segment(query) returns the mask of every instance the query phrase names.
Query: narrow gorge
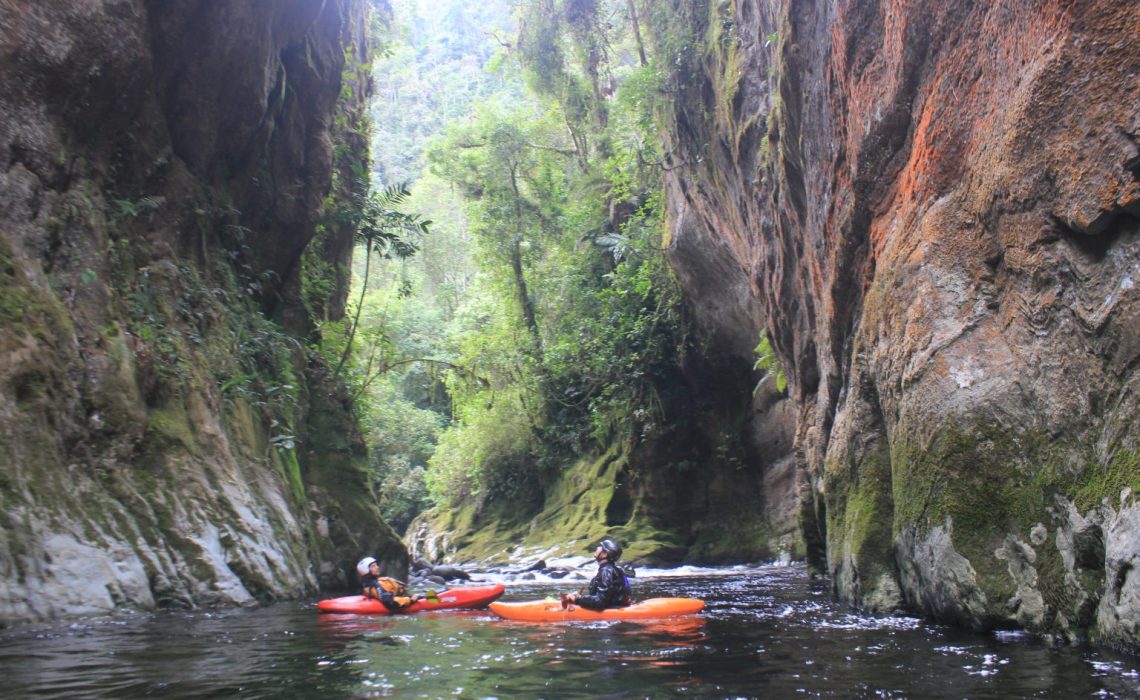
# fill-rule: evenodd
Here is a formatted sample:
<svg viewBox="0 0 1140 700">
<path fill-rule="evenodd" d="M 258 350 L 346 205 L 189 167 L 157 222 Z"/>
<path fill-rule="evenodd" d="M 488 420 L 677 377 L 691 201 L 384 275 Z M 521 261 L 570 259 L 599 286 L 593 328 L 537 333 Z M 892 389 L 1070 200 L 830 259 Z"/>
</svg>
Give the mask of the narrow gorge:
<svg viewBox="0 0 1140 700">
<path fill-rule="evenodd" d="M 1058 639 L 1140 648 L 1140 291 L 1140 4 L 1120 1 L 680 0 L 629 3 L 628 63 L 667 66 L 649 82 L 661 159 L 635 161 L 659 177 L 662 227 L 653 234 L 682 296 L 675 352 L 645 371 L 653 406 L 630 408 L 639 430 L 595 430 L 595 442 L 557 434 L 558 411 L 533 431 L 562 450 L 525 463 L 534 475 L 418 515 L 402 540 L 381 516 L 356 399 L 336 361 L 318 350 L 323 332 L 346 317 L 358 230 L 332 214 L 365 194 L 373 62 L 389 52 L 367 38 L 387 2 L 287 0 L 277 2 L 0 0 L 0 622 L 0 626 L 132 609 L 267 603 L 352 587 L 352 562 L 369 552 L 394 576 L 407 574 L 409 558 L 505 564 L 543 552 L 578 555 L 604 534 L 621 538 L 640 562 L 657 565 L 806 560 L 839 600 L 874 613 L 911 612 L 978 630 L 1018 627 Z M 624 191 L 606 198 L 605 225 L 573 236 L 620 242 L 646 203 Z M 479 143 L 472 138 L 431 161 L 488 209 L 490 185 L 458 181 Z M 558 147 L 521 146 L 583 160 L 589 132 L 565 117 Z M 587 50 L 583 93 L 602 103 L 616 90 Z M 580 24 L 597 2 L 554 2 L 582 45 L 591 46 Z M 531 51 L 539 29 L 522 22 L 518 41 L 493 35 L 505 53 Z M 587 214 L 534 208 L 537 229 Z M 521 284 L 526 253 L 521 232 L 508 251 Z M 530 300 L 520 284 L 524 317 L 559 314 Z M 536 330 L 535 353 L 570 352 Z M 612 277 L 619 254 L 613 245 L 595 266 Z M 590 113 L 599 132 L 610 115 Z M 549 369 L 535 384 L 557 385 Z M 592 146 L 610 158 L 617 145 Z"/>
</svg>

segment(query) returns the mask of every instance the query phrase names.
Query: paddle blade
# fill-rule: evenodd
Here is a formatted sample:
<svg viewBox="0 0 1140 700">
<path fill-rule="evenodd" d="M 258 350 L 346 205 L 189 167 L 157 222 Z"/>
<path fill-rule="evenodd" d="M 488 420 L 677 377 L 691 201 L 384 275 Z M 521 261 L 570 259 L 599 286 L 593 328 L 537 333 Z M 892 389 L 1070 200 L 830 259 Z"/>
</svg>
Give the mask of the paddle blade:
<svg viewBox="0 0 1140 700">
<path fill-rule="evenodd" d="M 424 596 L 424 599 L 432 603 L 439 604 L 440 600 L 436 591 L 434 590 L 427 590 Z"/>
</svg>

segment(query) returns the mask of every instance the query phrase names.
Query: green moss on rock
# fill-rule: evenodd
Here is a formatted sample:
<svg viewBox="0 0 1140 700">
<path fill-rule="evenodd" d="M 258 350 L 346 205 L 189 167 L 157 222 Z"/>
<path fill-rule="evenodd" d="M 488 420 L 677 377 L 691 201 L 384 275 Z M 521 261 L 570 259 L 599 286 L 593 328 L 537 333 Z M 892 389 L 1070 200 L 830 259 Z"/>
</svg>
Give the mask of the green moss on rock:
<svg viewBox="0 0 1140 700">
<path fill-rule="evenodd" d="M 1135 450 L 1122 449 L 1109 464 L 1101 466 L 1085 456 L 1090 449 L 1078 443 L 1055 439 L 1039 431 L 1013 431 L 995 423 L 977 422 L 970 426 L 944 429 L 925 446 L 913 442 L 895 449 L 892 467 L 892 492 L 895 505 L 894 532 L 911 525 L 923 531 L 950 520 L 953 524 L 953 548 L 968 559 L 977 574 L 977 583 L 989 602 L 993 620 L 1011 616 L 1005 601 L 1015 600 L 1018 586 L 1006 562 L 994 554 L 1009 535 L 1025 543 L 1034 529 L 1055 522 L 1054 504 L 1058 497 L 1075 503 L 1082 514 L 1106 500 L 1113 506 L 1123 490 L 1140 488 L 1140 458 Z M 1095 591 L 1100 587 L 1099 570 L 1068 569 L 1054 536 L 1037 537 L 1030 563 L 1036 573 L 1035 585 L 1047 607 L 1047 625 L 1056 621 L 1063 629 L 1088 626 L 1092 621 Z"/>
<path fill-rule="evenodd" d="M 147 415 L 147 438 L 157 441 L 157 444 L 169 446 L 176 445 L 180 446 L 189 453 L 194 454 L 199 453 L 199 449 L 185 405 L 180 401 L 169 401 L 163 406 L 150 409 Z"/>
<path fill-rule="evenodd" d="M 980 423 L 966 429 L 951 427 L 937 435 L 928 447 L 910 444 L 897 450 L 893 466 L 893 495 L 896 506 L 895 533 L 902 527 L 914 525 L 923 530 L 952 520 L 954 548 L 969 560 L 977 573 L 978 584 L 989 601 L 1005 601 L 1016 592 L 1016 584 L 1009 575 L 1006 565 L 994 555 L 1009 532 L 1024 536 L 1034 524 L 1047 518 L 1045 482 L 1052 480 L 1053 450 L 1047 436 L 1033 432 L 1015 433 L 1000 425 Z"/>
<path fill-rule="evenodd" d="M 280 447 L 272 450 L 272 459 L 288 488 L 295 502 L 299 504 L 305 501 L 305 492 L 301 474 L 301 470 L 296 451 L 291 448 Z"/>
<path fill-rule="evenodd" d="M 858 577 L 864 587 L 875 585 L 884 575 L 895 576 L 893 548 L 894 505 L 891 486 L 891 464 L 887 446 L 883 444 L 865 454 L 857 464 L 829 464 L 827 471 L 827 530 L 832 561 L 841 556 L 853 562 Z"/>
<path fill-rule="evenodd" d="M 662 565 L 695 558 L 705 561 L 755 559 L 741 552 L 767 551 L 772 535 L 758 520 L 744 519 L 715 526 L 708 522 L 695 538 L 685 522 L 677 521 L 670 529 L 667 516 L 658 512 L 660 504 L 650 503 L 646 494 L 630 490 L 629 445 L 615 444 L 602 455 L 581 458 L 566 468 L 548 485 L 542 506 L 537 512 L 521 511 L 510 504 L 491 501 L 480 507 L 472 503 L 459 503 L 427 513 L 411 533 L 429 553 L 434 545 L 443 545 L 455 560 L 505 564 L 527 556 L 529 552 L 540 552 L 549 557 L 588 557 L 597 541 L 608 535 L 624 543 L 629 559 L 643 564 Z"/>
<path fill-rule="evenodd" d="M 1117 507 L 1122 494 L 1128 488 L 1134 494 L 1140 493 L 1140 450 L 1132 449 L 1121 449 L 1107 466 L 1090 465 L 1085 468 L 1077 481 L 1074 496 L 1075 504 L 1082 513 L 1101 503 L 1103 499 L 1108 499 L 1110 506 Z"/>
<path fill-rule="evenodd" d="M 796 546 L 791 542 L 781 542 L 763 517 L 763 512 L 757 511 L 755 518 L 733 518 L 726 522 L 706 523 L 694 533 L 694 539 L 686 554 L 687 558 L 695 562 L 719 563 L 724 562 L 757 561 L 774 558 L 776 554 L 782 551 L 792 552 Z"/>
<path fill-rule="evenodd" d="M 50 347 L 54 347 L 60 338 L 72 337 L 74 328 L 67 311 L 56 297 L 49 291 L 42 291 L 30 283 L 24 276 L 9 242 L 0 234 L 0 330 L 20 335 L 30 335 Z"/>
<path fill-rule="evenodd" d="M 26 306 L 26 300 L 17 279 L 18 268 L 10 246 L 6 239 L 0 236 L 0 326 L 12 329 L 18 324 L 22 325 Z"/>
</svg>

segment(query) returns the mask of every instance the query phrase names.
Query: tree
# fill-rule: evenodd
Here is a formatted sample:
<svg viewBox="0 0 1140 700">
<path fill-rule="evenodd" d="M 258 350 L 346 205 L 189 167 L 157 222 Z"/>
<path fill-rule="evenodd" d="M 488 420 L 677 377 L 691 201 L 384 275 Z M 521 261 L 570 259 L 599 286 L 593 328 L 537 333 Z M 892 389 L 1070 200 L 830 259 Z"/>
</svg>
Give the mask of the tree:
<svg viewBox="0 0 1140 700">
<path fill-rule="evenodd" d="M 520 318 L 530 338 L 530 353 L 541 367 L 543 349 L 542 334 L 529 281 L 531 261 L 540 259 L 546 240 L 557 232 L 556 220 L 564 205 L 566 164 L 571 153 L 554 125 L 542 113 L 530 108 L 505 109 L 494 103 L 482 105 L 480 115 L 474 122 L 454 126 L 443 140 L 430 150 L 428 156 L 434 172 L 458 185 L 476 208 L 473 230 L 487 260 L 496 262 L 495 275 L 508 281 Z"/>
<path fill-rule="evenodd" d="M 339 376 L 350 355 L 364 305 L 364 299 L 368 288 L 371 257 L 374 253 L 383 258 L 394 258 L 405 259 L 414 255 L 418 249 L 418 237 L 428 233 L 431 222 L 417 214 L 403 213 L 396 208 L 410 196 L 410 191 L 405 183 L 387 187 L 383 191 L 356 198 L 352 207 L 338 209 L 333 215 L 339 223 L 348 223 L 353 227 L 356 244 L 365 248 L 365 265 L 360 292 L 349 334 L 333 376 Z"/>
<path fill-rule="evenodd" d="M 667 423 L 663 415 L 687 337 L 676 284 L 660 252 L 662 157 L 654 111 L 664 98 L 662 71 L 634 34 L 638 21 L 655 20 L 645 4 L 620 0 L 537 0 L 517 5 L 520 28 L 515 42 L 491 31 L 501 48 L 502 85 L 470 109 L 437 99 L 463 70 L 463 56 L 450 51 L 473 37 L 453 1 L 437 23 L 452 39 L 432 39 L 427 24 L 418 23 L 417 48 L 401 61 L 420 69 L 390 74 L 389 124 L 401 128 L 421 124 L 417 111 L 431 111 L 433 123 L 451 122 L 427 150 L 429 172 L 444 189 L 463 198 L 462 208 L 435 216 L 441 197 L 428 197 L 434 219 L 463 227 L 463 235 L 444 234 L 461 246 L 471 242 L 472 254 L 459 256 L 438 243 L 440 225 L 433 226 L 435 253 L 421 252 L 412 264 L 388 263 L 382 331 L 356 337 L 383 341 L 377 363 L 360 358 L 353 367 L 397 367 L 403 379 L 386 374 L 375 386 L 393 388 L 425 409 L 445 406 L 447 426 L 435 437 L 426 478 L 436 505 L 472 498 L 476 504 L 509 501 L 515 509 L 540 500 L 548 478 L 574 454 L 603 447 L 611 441 L 646 436 Z M 391 429 L 378 426 L 376 441 L 393 472 L 411 472 L 422 459 L 381 440 Z M 439 333 L 409 334 L 411 313 L 427 322 L 430 308 Z M 439 387 L 434 371 L 440 369 L 448 399 L 439 403 L 428 388 Z M 406 283 L 415 287 L 417 304 L 406 304 L 397 290 Z M 454 257 L 471 271 L 456 277 L 444 270 Z M 516 81 L 523 77 L 532 95 L 521 95 Z M 412 139 L 421 144 L 434 127 L 427 127 Z M 431 355 L 441 359 L 428 365 L 417 359 Z M 437 76 L 433 62 L 450 67 Z"/>
</svg>

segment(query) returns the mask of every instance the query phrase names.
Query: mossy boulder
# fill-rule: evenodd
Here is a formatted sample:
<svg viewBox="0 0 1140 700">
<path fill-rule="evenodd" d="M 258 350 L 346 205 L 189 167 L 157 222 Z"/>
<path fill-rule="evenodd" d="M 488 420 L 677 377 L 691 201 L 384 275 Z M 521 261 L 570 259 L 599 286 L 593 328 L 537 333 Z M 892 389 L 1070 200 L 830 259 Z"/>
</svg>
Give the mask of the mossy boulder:
<svg viewBox="0 0 1140 700">
<path fill-rule="evenodd" d="M 712 459 L 705 465 L 680 459 L 678 450 L 660 445 L 617 443 L 603 454 L 574 461 L 545 487 L 541 508 L 522 513 L 512 504 L 489 499 L 479 506 L 466 502 L 424 513 L 412 524 L 405 537 L 412 551 L 429 559 L 501 565 L 553 558 L 590 557 L 598 540 L 608 535 L 625 544 L 627 559 L 647 565 L 668 566 L 683 563 L 738 563 L 789 559 L 802 551 L 792 533 L 774 528 L 770 516 L 757 506 L 765 500 L 758 476 L 735 465 Z M 655 465 L 654 469 L 638 468 L 634 463 Z"/>
</svg>

